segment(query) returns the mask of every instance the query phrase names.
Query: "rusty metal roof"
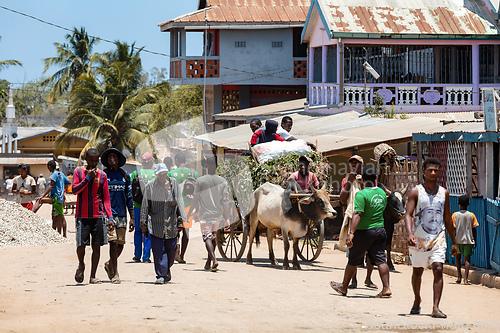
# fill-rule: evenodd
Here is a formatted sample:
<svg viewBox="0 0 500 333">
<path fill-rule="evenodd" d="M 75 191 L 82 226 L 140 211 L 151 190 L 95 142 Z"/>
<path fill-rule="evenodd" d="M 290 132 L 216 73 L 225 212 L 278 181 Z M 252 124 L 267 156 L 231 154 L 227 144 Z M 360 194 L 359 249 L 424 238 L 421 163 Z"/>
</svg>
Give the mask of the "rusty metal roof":
<svg viewBox="0 0 500 333">
<path fill-rule="evenodd" d="M 470 0 L 460 2 L 456 0 L 418 0 L 412 1 L 390 0 L 312 0 L 311 11 L 318 10 L 319 14 L 324 20 L 325 27 L 329 33 L 330 37 L 345 34 L 356 37 L 356 34 L 363 34 L 377 36 L 401 34 L 424 35 L 492 35 L 500 33 L 496 25 L 488 21 L 489 16 L 476 14 L 465 6 L 469 2 L 475 2 Z M 309 21 L 309 17 L 305 28 L 310 31 Z"/>
<path fill-rule="evenodd" d="M 191 13 L 180 16 L 172 20 L 159 24 L 163 31 L 174 26 L 195 24 L 205 24 L 205 13 L 209 24 L 218 23 L 245 24 L 252 23 L 254 24 L 299 23 L 303 24 L 306 20 L 307 13 L 309 9 L 309 0 L 207 0 L 207 6 Z"/>
</svg>

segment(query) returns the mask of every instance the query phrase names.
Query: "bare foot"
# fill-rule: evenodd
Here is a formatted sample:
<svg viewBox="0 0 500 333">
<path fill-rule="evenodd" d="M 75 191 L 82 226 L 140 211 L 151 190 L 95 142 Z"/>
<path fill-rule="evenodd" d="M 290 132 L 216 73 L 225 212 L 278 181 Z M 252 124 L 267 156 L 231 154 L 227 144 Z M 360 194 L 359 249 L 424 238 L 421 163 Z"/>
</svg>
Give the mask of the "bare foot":
<svg viewBox="0 0 500 333">
<path fill-rule="evenodd" d="M 461 282 L 461 277 L 458 277 L 456 281 L 457 284 L 460 284 Z"/>
<path fill-rule="evenodd" d="M 206 261 L 204 268 L 205 270 L 209 270 L 211 266 L 211 261 L 210 259 Z"/>
</svg>

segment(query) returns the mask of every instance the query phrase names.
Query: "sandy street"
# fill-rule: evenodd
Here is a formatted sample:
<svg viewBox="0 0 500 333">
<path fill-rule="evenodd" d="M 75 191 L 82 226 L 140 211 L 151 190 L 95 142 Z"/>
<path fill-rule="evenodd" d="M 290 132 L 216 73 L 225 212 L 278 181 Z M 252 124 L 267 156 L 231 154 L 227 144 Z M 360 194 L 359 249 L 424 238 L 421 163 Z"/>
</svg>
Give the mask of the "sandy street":
<svg viewBox="0 0 500 333">
<path fill-rule="evenodd" d="M 206 254 L 198 229 L 193 227 L 185 265 L 175 264 L 172 271 L 172 282 L 165 285 L 154 285 L 155 276 L 152 264 L 132 262 L 133 250 L 133 236 L 129 232 L 124 252 L 118 261 L 122 285 L 112 285 L 106 278 L 102 263 L 109 258 L 108 247 L 103 247 L 100 265 L 97 276 L 106 282 L 100 285 L 89 285 L 90 256 L 87 250 L 85 284 L 75 284 L 74 275 L 77 264 L 74 241 L 74 217 L 68 216 L 70 243 L 43 247 L 0 248 L 0 265 L 2 272 L 0 283 L 0 332 L 130 332 L 140 330 L 144 332 L 169 332 L 186 331 L 203 332 L 320 331 L 329 332 L 341 329 L 345 332 L 373 331 L 385 321 L 392 325 L 392 331 L 441 331 L 442 326 L 453 328 L 466 322 L 471 323 L 471 332 L 500 332 L 500 290 L 475 285 L 467 286 L 455 284 L 452 277 L 446 276 L 441 308 L 449 317 L 445 320 L 431 319 L 432 275 L 430 271 L 424 272 L 422 316 L 408 316 L 412 301 L 410 283 L 411 267 L 398 265 L 396 273 L 391 273 L 391 285 L 394 296 L 390 299 L 371 298 L 378 292 L 364 287 L 349 292 L 348 297 L 339 296 L 329 286 L 329 280 L 341 281 L 346 262 L 345 253 L 333 249 L 334 243 L 328 242 L 318 261 L 312 264 L 302 263 L 302 271 L 283 271 L 281 266 L 271 267 L 267 258 L 267 247 L 262 237 L 263 243 L 254 253 L 254 266 L 246 265 L 243 259 L 239 263 L 220 262 L 220 271 L 213 273 L 202 270 Z M 281 263 L 283 256 L 282 241 L 275 240 L 275 252 Z M 50 207 L 45 205 L 41 214 L 47 219 Z M 359 282 L 363 281 L 366 271 L 358 270 Z M 380 286 L 380 280 L 376 270 L 373 281 Z M 474 328 L 473 324 L 482 325 L 484 329 Z"/>
</svg>

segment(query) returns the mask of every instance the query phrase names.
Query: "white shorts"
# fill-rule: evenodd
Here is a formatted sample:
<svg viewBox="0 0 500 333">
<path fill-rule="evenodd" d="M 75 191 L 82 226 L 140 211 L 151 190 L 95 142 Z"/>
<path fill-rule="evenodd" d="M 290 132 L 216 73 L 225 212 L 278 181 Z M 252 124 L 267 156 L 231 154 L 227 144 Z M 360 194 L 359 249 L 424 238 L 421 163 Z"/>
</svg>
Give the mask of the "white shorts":
<svg viewBox="0 0 500 333">
<path fill-rule="evenodd" d="M 428 251 L 419 250 L 415 247 L 409 247 L 409 253 L 412 265 L 415 268 L 426 268 L 436 262 L 439 263 L 444 263 L 446 254 L 446 247 L 438 247 L 435 249 Z"/>
</svg>

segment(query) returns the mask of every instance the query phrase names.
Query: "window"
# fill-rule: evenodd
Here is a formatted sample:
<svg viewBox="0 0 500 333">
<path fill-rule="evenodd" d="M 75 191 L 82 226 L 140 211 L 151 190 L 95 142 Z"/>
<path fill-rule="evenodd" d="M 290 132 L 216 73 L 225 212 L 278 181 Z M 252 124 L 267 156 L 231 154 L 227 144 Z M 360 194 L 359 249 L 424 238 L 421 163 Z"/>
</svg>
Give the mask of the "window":
<svg viewBox="0 0 500 333">
<path fill-rule="evenodd" d="M 480 83 L 484 84 L 487 83 L 500 83 L 500 56 L 499 58 L 500 50 L 500 45 L 480 45 Z"/>
<path fill-rule="evenodd" d="M 44 135 L 43 137 L 43 141 L 46 142 L 51 142 L 55 141 L 56 135 Z"/>
<path fill-rule="evenodd" d="M 246 47 L 246 42 L 244 41 L 236 41 L 235 43 L 235 47 L 238 48 L 242 48 Z"/>
<path fill-rule="evenodd" d="M 307 44 L 303 44 L 301 39 L 302 29 L 303 28 L 293 28 L 293 57 L 307 57 Z"/>
<path fill-rule="evenodd" d="M 313 77 L 313 82 L 322 82 L 322 48 L 320 47 L 316 47 L 318 48 L 314 48 L 314 57 L 313 70 L 314 68 Z"/>
<path fill-rule="evenodd" d="M 283 46 L 283 42 L 281 41 L 273 41 L 272 43 L 272 47 L 275 48 L 282 48 Z"/>
<path fill-rule="evenodd" d="M 336 46 L 328 46 L 327 55 L 327 75 L 326 82 L 331 83 L 336 83 L 337 81 L 337 50 Z"/>
</svg>

